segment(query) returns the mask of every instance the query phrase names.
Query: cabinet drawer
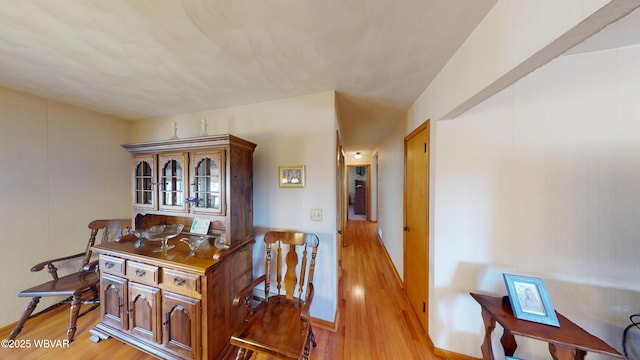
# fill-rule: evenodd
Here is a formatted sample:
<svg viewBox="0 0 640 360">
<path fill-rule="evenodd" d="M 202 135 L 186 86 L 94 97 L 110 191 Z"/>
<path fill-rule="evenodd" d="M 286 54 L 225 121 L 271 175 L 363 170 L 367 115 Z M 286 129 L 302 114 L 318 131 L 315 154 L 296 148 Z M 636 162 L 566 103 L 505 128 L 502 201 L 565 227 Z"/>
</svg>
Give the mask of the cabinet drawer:
<svg viewBox="0 0 640 360">
<path fill-rule="evenodd" d="M 99 259 L 99 267 L 100 271 L 107 273 L 124 276 L 125 272 L 125 260 L 120 258 L 100 254 Z"/>
<path fill-rule="evenodd" d="M 193 274 L 171 269 L 163 268 L 163 285 L 179 293 L 186 294 L 190 294 L 194 292 L 200 293 L 200 276 Z"/>
<path fill-rule="evenodd" d="M 127 261 L 126 271 L 127 277 L 131 280 L 144 283 L 155 285 L 159 284 L 159 269 L 158 267 L 131 261 Z"/>
</svg>

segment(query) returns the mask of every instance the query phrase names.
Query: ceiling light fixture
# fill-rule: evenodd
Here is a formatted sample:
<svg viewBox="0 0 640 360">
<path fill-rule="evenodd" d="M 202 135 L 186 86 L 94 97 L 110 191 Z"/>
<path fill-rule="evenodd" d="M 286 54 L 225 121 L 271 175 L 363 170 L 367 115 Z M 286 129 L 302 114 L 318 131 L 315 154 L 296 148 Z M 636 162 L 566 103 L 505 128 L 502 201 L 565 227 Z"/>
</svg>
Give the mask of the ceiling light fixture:
<svg viewBox="0 0 640 360">
<path fill-rule="evenodd" d="M 356 152 L 356 154 L 354 156 L 355 159 L 361 159 L 362 157 L 361 153 L 360 152 Z"/>
</svg>

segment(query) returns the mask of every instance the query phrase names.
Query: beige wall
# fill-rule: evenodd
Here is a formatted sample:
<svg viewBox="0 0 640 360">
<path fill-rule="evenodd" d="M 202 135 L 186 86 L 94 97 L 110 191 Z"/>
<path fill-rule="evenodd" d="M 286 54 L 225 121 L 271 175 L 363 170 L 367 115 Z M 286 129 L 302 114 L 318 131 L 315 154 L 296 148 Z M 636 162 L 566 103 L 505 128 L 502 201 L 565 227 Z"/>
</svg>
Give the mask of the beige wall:
<svg viewBox="0 0 640 360">
<path fill-rule="evenodd" d="M 312 316 L 333 322 L 337 306 L 337 284 L 335 235 L 336 225 L 335 154 L 336 133 L 335 110 L 335 96 L 333 91 L 309 96 L 174 116 L 135 122 L 134 130 L 135 141 L 145 141 L 168 138 L 171 134 L 171 122 L 177 123 L 179 137 L 192 137 L 199 135 L 201 119 L 206 119 L 209 134 L 230 133 L 258 144 L 254 156 L 254 224 L 256 228 L 257 244 L 254 248 L 254 273 L 260 276 L 264 266 L 264 252 L 261 240 L 266 228 L 282 228 L 317 233 L 320 238 L 320 245 L 314 282 L 316 291 L 312 308 Z M 279 165 L 306 165 L 306 187 L 299 189 L 283 189 L 278 186 L 278 169 Z M 322 209 L 322 221 L 310 221 L 310 209 Z"/>
<path fill-rule="evenodd" d="M 53 258 L 83 252 L 89 235 L 86 225 L 95 218 L 131 217 L 129 166 L 129 154 L 118 145 L 130 141 L 131 122 L 6 89 L 0 89 L 0 122 L 2 126 L 0 133 L 0 186 L 2 197 L 0 204 L 0 223 L 1 233 L 0 271 L 4 276 L 0 298 L 0 326 L 17 320 L 28 300 L 16 296 L 19 291 L 50 279 L 45 270 L 38 273 L 30 273 L 29 268 L 36 263 Z M 43 300 L 41 309 L 49 302 Z M 75 263 L 68 267 L 77 270 Z"/>
<path fill-rule="evenodd" d="M 28 271 L 31 265 L 46 259 L 81 252 L 88 236 L 86 226 L 92 218 L 131 217 L 130 182 L 130 156 L 119 144 L 167 138 L 171 135 L 171 122 L 177 122 L 179 137 L 190 137 L 199 135 L 201 119 L 207 118 L 209 134 L 231 133 L 259 144 L 254 155 L 254 215 L 258 244 L 255 248 L 255 274 L 261 271 L 262 256 L 261 237 L 266 228 L 286 228 L 318 233 L 321 241 L 317 264 L 316 291 L 312 315 L 328 321 L 334 321 L 337 304 L 337 286 L 335 240 L 335 97 L 333 91 L 304 97 L 134 122 L 124 121 L 71 106 L 8 90 L 0 90 L 0 117 L 3 123 L 3 131 L 0 135 L 0 182 L 5 197 L 0 206 L 2 210 L 1 224 L 5 230 L 2 242 L 7 251 L 0 253 L 0 263 L 4 274 L 15 274 L 2 286 L 0 324 L 15 322 L 28 300 L 15 297 L 20 290 L 48 279 L 48 274 L 33 274 Z M 278 165 L 306 165 L 306 187 L 302 189 L 280 189 L 277 182 Z M 323 210 L 323 221 L 310 221 L 311 208 Z"/>
</svg>

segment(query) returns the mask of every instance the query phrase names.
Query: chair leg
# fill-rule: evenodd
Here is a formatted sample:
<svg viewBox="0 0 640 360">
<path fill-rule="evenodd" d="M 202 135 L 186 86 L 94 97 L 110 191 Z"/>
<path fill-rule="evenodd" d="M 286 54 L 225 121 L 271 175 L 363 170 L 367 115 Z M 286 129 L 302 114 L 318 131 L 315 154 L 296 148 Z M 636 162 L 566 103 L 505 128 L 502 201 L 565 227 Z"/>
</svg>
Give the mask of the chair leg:
<svg viewBox="0 0 640 360">
<path fill-rule="evenodd" d="M 81 295 L 74 295 L 71 304 L 70 313 L 69 326 L 67 332 L 67 338 L 69 342 L 72 342 L 76 331 L 76 325 L 81 305 Z"/>
<path fill-rule="evenodd" d="M 253 354 L 253 351 L 245 349 L 240 347 L 238 350 L 236 357 L 236 360 L 249 360 Z"/>
<path fill-rule="evenodd" d="M 310 346 L 311 344 L 314 348 L 318 345 L 317 344 L 315 340 L 315 335 L 312 330 L 310 323 L 303 353 L 302 360 L 308 360 L 308 358 L 310 354 Z"/>
<path fill-rule="evenodd" d="M 27 305 L 24 310 L 16 326 L 10 333 L 9 339 L 12 340 L 21 332 L 25 323 L 28 319 L 35 309 L 40 300 L 40 297 L 34 297 Z"/>
<path fill-rule="evenodd" d="M 93 300 L 98 300 L 99 298 L 99 292 L 97 287 L 96 286 L 92 286 L 91 289 L 93 296 Z"/>
<path fill-rule="evenodd" d="M 311 341 L 314 348 L 318 346 L 317 345 L 315 338 L 315 335 L 312 329 L 311 325 L 309 325 L 309 337 Z"/>
<path fill-rule="evenodd" d="M 246 351 L 247 350 L 243 348 L 239 348 L 236 355 L 236 360 L 242 360 Z"/>
</svg>

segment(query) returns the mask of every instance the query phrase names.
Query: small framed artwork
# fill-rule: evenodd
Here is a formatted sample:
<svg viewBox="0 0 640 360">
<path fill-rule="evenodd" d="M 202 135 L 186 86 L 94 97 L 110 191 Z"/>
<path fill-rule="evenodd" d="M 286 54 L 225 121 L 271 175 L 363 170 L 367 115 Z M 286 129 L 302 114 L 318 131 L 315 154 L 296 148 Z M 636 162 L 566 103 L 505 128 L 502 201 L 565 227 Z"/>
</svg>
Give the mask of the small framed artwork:
<svg viewBox="0 0 640 360">
<path fill-rule="evenodd" d="M 190 233 L 203 235 L 207 235 L 209 230 L 210 223 L 210 219 L 202 218 L 194 218 L 190 231 Z"/>
<path fill-rule="evenodd" d="M 542 279 L 509 274 L 503 274 L 504 279 L 507 290 L 510 303 L 515 317 L 521 319 L 559 327 L 559 323 L 548 293 Z"/>
<path fill-rule="evenodd" d="M 279 186 L 283 188 L 301 188 L 305 186 L 305 165 L 297 165 L 295 166 L 279 166 Z"/>
</svg>

